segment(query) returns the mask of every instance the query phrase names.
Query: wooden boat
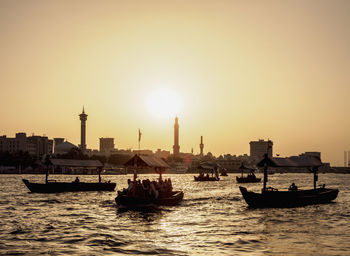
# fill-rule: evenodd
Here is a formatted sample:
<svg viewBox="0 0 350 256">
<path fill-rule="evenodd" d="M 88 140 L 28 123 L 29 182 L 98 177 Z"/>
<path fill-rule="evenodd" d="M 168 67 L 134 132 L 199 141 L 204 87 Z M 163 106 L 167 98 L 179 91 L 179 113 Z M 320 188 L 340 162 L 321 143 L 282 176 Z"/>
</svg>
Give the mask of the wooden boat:
<svg viewBox="0 0 350 256">
<path fill-rule="evenodd" d="M 267 208 L 271 207 L 275 208 L 282 207 L 296 207 L 310 205 L 315 204 L 328 203 L 336 198 L 338 194 L 338 189 L 334 189 L 320 188 L 307 190 L 287 191 L 280 191 L 272 189 L 267 189 L 262 191 L 262 193 L 257 193 L 248 191 L 245 187 L 239 186 L 240 190 L 245 200 L 250 207 L 255 208 Z"/>
<path fill-rule="evenodd" d="M 205 162 L 206 163 L 201 163 L 198 167 L 200 173 L 199 176 L 194 176 L 194 181 L 218 181 L 220 180 L 219 175 L 219 171 L 217 170 L 221 167 L 219 165 L 215 163 L 211 163 Z M 210 171 L 211 175 L 210 177 L 209 173 Z M 206 175 L 203 174 L 206 173 Z"/>
<path fill-rule="evenodd" d="M 332 201 L 337 197 L 339 190 L 335 189 L 325 188 L 325 184 L 320 188 L 316 188 L 316 183 L 318 179 L 317 171 L 319 167 L 323 165 L 320 159 L 316 157 L 302 157 L 280 158 L 271 158 L 266 155 L 263 160 L 257 164 L 260 166 L 264 166 L 264 185 L 261 193 L 257 193 L 249 191 L 244 187 L 239 187 L 240 190 L 244 199 L 249 206 L 253 208 L 282 207 L 296 207 L 317 204 L 328 203 Z M 307 167 L 314 175 L 314 188 L 307 190 L 299 190 L 296 188 L 284 191 L 278 191 L 278 189 L 266 187 L 267 179 L 268 179 L 267 174 L 268 166 L 279 167 Z"/>
<path fill-rule="evenodd" d="M 115 187 L 116 187 L 116 183 L 104 182 L 106 183 L 98 182 L 94 183 L 80 182 L 55 182 L 49 181 L 46 183 L 32 183 L 25 179 L 22 179 L 22 180 L 29 190 L 34 193 L 56 193 L 67 192 L 90 191 L 114 191 Z"/>
<path fill-rule="evenodd" d="M 194 181 L 218 181 L 221 179 L 218 177 L 202 176 L 198 175 L 200 176 L 194 176 Z"/>
<path fill-rule="evenodd" d="M 50 159 L 49 155 L 45 159 L 46 171 L 46 178 L 45 183 L 34 183 L 30 182 L 26 179 L 22 179 L 23 182 L 30 191 L 34 193 L 56 193 L 67 192 L 90 191 L 114 191 L 115 187 L 116 187 L 116 183 L 106 182 L 102 183 L 101 178 L 102 165 L 99 161 L 93 160 L 68 160 L 70 164 L 83 165 L 89 165 L 89 167 L 96 167 L 98 172 L 99 182 L 80 182 L 77 176 L 76 181 L 70 182 L 57 182 L 54 180 L 49 180 L 48 177 L 49 175 L 48 166 L 52 164 L 52 162 L 58 159 Z"/>
<path fill-rule="evenodd" d="M 115 200 L 118 205 L 127 209 L 134 210 L 148 210 L 158 206 L 171 206 L 179 204 L 182 200 L 184 196 L 183 191 L 173 191 L 170 179 L 163 181 L 162 175 L 169 166 L 166 162 L 159 158 L 152 156 L 143 156 L 135 155 L 123 165 L 134 168 L 134 177 L 133 181 L 128 180 L 130 188 L 119 191 Z M 158 181 L 142 180 L 144 181 L 137 180 L 137 169 L 140 167 L 154 168 L 159 175 Z"/>
<path fill-rule="evenodd" d="M 239 183 L 256 183 L 261 182 L 261 178 L 256 178 L 258 177 L 252 176 L 240 177 L 236 176 L 236 181 Z"/>
<path fill-rule="evenodd" d="M 255 169 L 251 167 L 248 167 L 246 166 L 242 163 L 239 169 L 242 171 L 241 177 L 236 176 L 236 179 L 237 183 L 256 183 L 261 181 L 261 178 L 257 178 L 254 173 Z M 250 173 L 246 176 L 243 174 L 245 170 L 248 170 L 249 172 Z"/>
<path fill-rule="evenodd" d="M 152 197 L 144 197 L 130 196 L 126 194 L 122 193 L 118 193 L 118 196 L 115 198 L 116 204 L 126 206 L 130 208 L 141 208 L 148 207 L 152 205 L 159 206 L 159 205 L 168 206 L 173 206 L 178 204 L 182 201 L 184 194 L 182 191 L 172 191 L 170 195 L 164 196 L 159 196 L 157 199 Z"/>
</svg>

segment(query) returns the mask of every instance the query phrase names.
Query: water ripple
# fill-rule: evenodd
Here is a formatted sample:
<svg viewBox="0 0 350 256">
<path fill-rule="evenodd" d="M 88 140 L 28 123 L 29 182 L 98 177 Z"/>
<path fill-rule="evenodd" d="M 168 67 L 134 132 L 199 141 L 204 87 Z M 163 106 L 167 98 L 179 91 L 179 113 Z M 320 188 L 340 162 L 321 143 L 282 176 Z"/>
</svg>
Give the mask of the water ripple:
<svg viewBox="0 0 350 256">
<path fill-rule="evenodd" d="M 63 193 L 50 195 L 29 193 L 20 179 L 25 178 L 35 181 L 43 181 L 42 175 L 0 175 L 0 255 L 118 255 L 122 254 L 133 255 L 256 255 L 313 255 L 321 253 L 325 255 L 350 255 L 350 226 L 348 225 L 350 216 L 350 175 L 321 174 L 319 178 L 321 182 L 341 189 L 336 203 L 303 207 L 292 209 L 249 209 L 244 201 L 234 180 L 235 174 L 224 177 L 218 182 L 193 182 L 193 175 L 171 175 L 174 188 L 185 191 L 185 198 L 179 206 L 154 208 L 153 211 L 128 211 L 115 205 L 116 192 Z M 274 174 L 269 181 L 273 187 L 287 188 L 291 180 L 296 181 L 299 187 L 309 186 L 312 179 L 309 174 Z M 118 189 L 123 188 L 130 176 L 109 176 L 105 179 L 117 182 Z M 248 184 L 249 190 L 261 191 L 261 184 Z M 53 179 L 71 181 L 71 176 L 56 175 Z M 95 180 L 94 176 L 81 176 L 82 181 Z M 157 176 L 145 175 L 152 179 Z"/>
</svg>

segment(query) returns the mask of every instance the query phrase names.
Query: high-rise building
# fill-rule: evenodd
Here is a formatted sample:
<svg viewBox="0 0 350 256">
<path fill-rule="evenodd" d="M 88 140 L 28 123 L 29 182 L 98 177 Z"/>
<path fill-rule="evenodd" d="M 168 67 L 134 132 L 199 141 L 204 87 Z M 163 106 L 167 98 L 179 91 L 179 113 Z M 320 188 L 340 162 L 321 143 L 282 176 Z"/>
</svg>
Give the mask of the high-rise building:
<svg viewBox="0 0 350 256">
<path fill-rule="evenodd" d="M 203 151 L 204 147 L 203 140 L 203 136 L 201 136 L 200 145 L 199 144 L 200 148 L 200 156 L 203 156 Z"/>
<path fill-rule="evenodd" d="M 110 152 L 110 151 L 114 150 L 114 138 L 100 138 L 100 152 Z"/>
<path fill-rule="evenodd" d="M 174 156 L 179 156 L 180 151 L 179 140 L 179 130 L 178 117 L 175 118 L 174 131 L 174 141 L 173 152 Z"/>
<path fill-rule="evenodd" d="M 81 121 L 81 144 L 79 146 L 81 150 L 86 150 L 86 122 L 88 114 L 87 116 L 84 111 L 84 107 L 83 106 L 83 110 L 82 112 L 79 116 Z"/>
<path fill-rule="evenodd" d="M 267 153 L 269 157 L 272 157 L 273 151 L 273 143 L 271 140 L 265 141 L 261 139 L 257 140 L 259 141 L 252 141 L 248 144 L 250 144 L 250 156 L 255 158 L 257 159 L 261 159 Z"/>
<path fill-rule="evenodd" d="M 47 154 L 52 154 L 53 148 L 53 140 L 48 139 L 48 137 L 44 136 L 37 136 L 34 135 L 27 137 L 27 147 L 31 145 L 31 148 L 29 152 L 32 151 L 32 154 L 37 156 L 41 156 Z"/>
<path fill-rule="evenodd" d="M 16 133 L 15 138 L 8 138 L 4 135 L 0 137 L 0 151 L 7 151 L 11 153 L 19 152 L 20 151 L 27 152 L 31 155 L 38 157 L 38 158 L 46 154 L 52 154 L 53 146 L 53 140 L 48 139 L 48 137 L 44 136 L 37 136 L 33 135 L 29 137 L 26 136 L 26 133 Z"/>
</svg>

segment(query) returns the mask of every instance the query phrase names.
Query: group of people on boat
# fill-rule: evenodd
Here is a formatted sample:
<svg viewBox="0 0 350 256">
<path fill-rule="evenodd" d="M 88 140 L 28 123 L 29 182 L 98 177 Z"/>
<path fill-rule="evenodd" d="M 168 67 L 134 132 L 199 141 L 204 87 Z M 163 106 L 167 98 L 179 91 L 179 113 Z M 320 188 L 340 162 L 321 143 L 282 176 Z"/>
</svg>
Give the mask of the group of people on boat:
<svg viewBox="0 0 350 256">
<path fill-rule="evenodd" d="M 247 177 L 247 178 L 254 179 L 256 178 L 255 174 L 252 172 L 248 174 Z"/>
<path fill-rule="evenodd" d="M 209 173 L 207 173 L 204 177 L 204 173 L 200 173 L 199 177 L 202 178 L 207 177 L 205 178 L 209 178 Z M 213 174 L 212 175 L 213 177 Z"/>
<path fill-rule="evenodd" d="M 150 181 L 149 179 L 143 180 L 141 181 L 140 179 L 132 181 L 128 178 L 128 188 L 123 189 L 122 193 L 127 194 L 125 195 L 141 198 L 152 198 L 157 199 L 160 197 L 165 197 L 170 195 L 173 190 L 173 188 L 172 183 L 170 178 L 164 180 L 160 178 L 159 178 L 157 182 L 156 180 Z"/>
</svg>

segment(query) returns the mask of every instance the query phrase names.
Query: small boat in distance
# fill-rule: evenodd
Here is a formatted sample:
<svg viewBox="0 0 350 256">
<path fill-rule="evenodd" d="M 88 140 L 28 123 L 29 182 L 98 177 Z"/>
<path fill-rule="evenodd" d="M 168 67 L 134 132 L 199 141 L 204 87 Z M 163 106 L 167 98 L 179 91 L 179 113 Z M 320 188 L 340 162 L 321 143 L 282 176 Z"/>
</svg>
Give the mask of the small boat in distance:
<svg viewBox="0 0 350 256">
<path fill-rule="evenodd" d="M 214 163 L 203 163 L 199 165 L 198 168 L 200 171 L 200 172 L 199 176 L 194 176 L 194 181 L 218 181 L 220 180 L 219 176 L 219 172 L 218 170 L 220 166 L 218 164 Z M 211 172 L 211 176 L 210 177 L 209 172 Z M 205 173 L 207 174 L 204 174 Z"/>
<path fill-rule="evenodd" d="M 116 184 L 109 181 L 107 182 L 102 182 L 101 177 L 102 165 L 100 161 L 96 160 L 82 160 L 60 159 L 51 159 L 50 160 L 48 156 L 45 161 L 46 169 L 46 178 L 45 183 L 36 183 L 30 182 L 26 179 L 22 179 L 23 182 L 30 191 L 34 193 L 55 193 L 68 192 L 91 191 L 114 191 Z M 59 164 L 67 164 L 67 166 L 80 166 L 93 167 L 97 168 L 99 180 L 98 182 L 81 182 L 77 176 L 73 182 L 58 182 L 55 180 L 48 180 L 49 173 L 48 168 L 51 165 Z"/>
<path fill-rule="evenodd" d="M 272 207 L 270 208 L 289 207 L 297 207 L 315 204 L 329 203 L 337 197 L 339 190 L 335 189 L 325 188 L 324 183 L 320 188 L 316 188 L 316 183 L 318 179 L 318 168 L 323 165 L 320 159 L 314 156 L 302 157 L 280 158 L 270 158 L 265 153 L 264 159 L 258 163 L 258 166 L 264 167 L 264 185 L 261 193 L 257 193 L 249 191 L 244 187 L 239 187 L 243 197 L 248 205 L 253 208 L 265 208 Z M 299 190 L 293 182 L 292 186 L 286 191 L 277 191 L 279 190 L 271 187 L 266 187 L 268 176 L 268 166 L 277 167 L 303 167 L 308 168 L 314 175 L 314 188 L 306 190 Z"/>
<path fill-rule="evenodd" d="M 246 166 L 242 163 L 239 169 L 241 170 L 241 177 L 236 176 L 236 179 L 237 183 L 256 183 L 261 181 L 261 178 L 257 178 L 254 173 L 255 169 L 251 167 L 248 167 Z M 247 176 L 244 176 L 244 170 L 248 170 L 249 172 Z"/>
<path fill-rule="evenodd" d="M 93 183 L 89 182 L 80 182 L 75 181 L 69 182 L 62 182 L 50 181 L 49 179 L 47 183 L 34 183 L 30 182 L 26 179 L 22 179 L 22 180 L 29 190 L 34 193 L 52 193 L 71 192 L 94 191 L 114 191 L 115 188 L 117 183 L 105 182 L 106 183 L 98 182 Z"/>
</svg>

